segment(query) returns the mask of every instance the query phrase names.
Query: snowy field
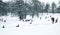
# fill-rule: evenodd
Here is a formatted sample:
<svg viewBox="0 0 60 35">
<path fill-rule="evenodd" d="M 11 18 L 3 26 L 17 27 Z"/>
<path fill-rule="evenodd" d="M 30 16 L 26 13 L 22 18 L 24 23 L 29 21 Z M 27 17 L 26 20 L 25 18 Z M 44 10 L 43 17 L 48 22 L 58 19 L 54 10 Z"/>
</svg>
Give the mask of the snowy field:
<svg viewBox="0 0 60 35">
<path fill-rule="evenodd" d="M 0 21 L 0 35 L 60 35 L 60 14 L 55 14 L 54 15 L 50 13 L 48 13 L 48 15 L 46 13 L 43 13 L 43 15 L 42 14 L 39 14 L 39 18 L 38 17 L 34 16 L 34 18 L 31 18 L 31 16 L 29 16 L 29 15 L 26 17 L 26 19 L 32 19 L 33 21 L 32 24 L 30 24 L 31 21 L 28 22 L 24 22 L 24 21 L 19 21 L 19 18 L 18 17 L 11 17 L 11 16 L 1 16 L 0 18 L 2 18 L 7 21 L 5 22 Z M 58 18 L 58 22 L 57 23 L 52 24 L 51 17 L 54 17 L 56 19 Z M 3 25 L 5 26 L 5 28 L 2 28 Z M 16 27 L 19 24 L 19 27 Z M 47 18 L 45 18 L 46 16 Z M 52 16 L 50 17 L 50 16 Z M 40 18 L 41 17 L 41 19 Z"/>
</svg>

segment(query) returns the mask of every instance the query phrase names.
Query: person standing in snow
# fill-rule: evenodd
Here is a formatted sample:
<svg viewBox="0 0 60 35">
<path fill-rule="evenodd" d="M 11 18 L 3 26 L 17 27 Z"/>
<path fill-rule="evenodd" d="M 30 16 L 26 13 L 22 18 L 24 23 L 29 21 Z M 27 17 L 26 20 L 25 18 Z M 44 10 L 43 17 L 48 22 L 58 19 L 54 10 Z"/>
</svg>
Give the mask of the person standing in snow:
<svg viewBox="0 0 60 35">
<path fill-rule="evenodd" d="M 54 22 L 55 18 L 53 17 L 50 19 L 52 20 L 52 24 L 54 24 Z"/>
<path fill-rule="evenodd" d="M 41 20 L 41 17 L 40 18 Z"/>
<path fill-rule="evenodd" d="M 4 24 L 2 28 L 5 28 Z"/>
<path fill-rule="evenodd" d="M 58 21 L 58 17 L 55 21 L 56 24 Z"/>
<path fill-rule="evenodd" d="M 33 20 L 31 20 L 30 24 L 32 24 Z"/>
</svg>

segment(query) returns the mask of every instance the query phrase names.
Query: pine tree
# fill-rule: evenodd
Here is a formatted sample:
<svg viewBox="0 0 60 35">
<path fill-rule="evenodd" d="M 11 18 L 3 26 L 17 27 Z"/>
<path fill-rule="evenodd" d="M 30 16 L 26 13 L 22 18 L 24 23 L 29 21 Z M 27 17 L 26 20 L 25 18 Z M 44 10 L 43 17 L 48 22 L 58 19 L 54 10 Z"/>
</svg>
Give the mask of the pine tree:
<svg viewBox="0 0 60 35">
<path fill-rule="evenodd" d="M 60 0 L 59 2 L 59 6 L 57 8 L 57 13 L 60 13 Z"/>
<path fill-rule="evenodd" d="M 47 14 L 49 11 L 49 7 L 51 6 L 47 3 L 45 7 L 45 10 L 44 10 Z"/>
<path fill-rule="evenodd" d="M 17 8 L 18 15 L 20 19 L 21 20 L 26 18 L 27 11 L 26 8 L 27 5 L 24 4 L 28 4 L 23 2 L 25 1 L 21 0 L 20 0 L 15 3 Z"/>
<path fill-rule="evenodd" d="M 41 12 L 41 2 L 37 0 L 32 0 L 32 1 L 34 5 L 33 7 L 34 13 L 35 15 L 36 13 L 37 17 L 39 17 L 38 14 L 39 13 Z"/>
<path fill-rule="evenodd" d="M 52 6 L 52 13 L 55 13 L 56 5 L 53 1 Z"/>
<path fill-rule="evenodd" d="M 7 15 L 7 7 L 6 9 L 7 4 L 3 2 L 1 1 L 3 0 L 0 0 L 0 15 Z"/>
</svg>

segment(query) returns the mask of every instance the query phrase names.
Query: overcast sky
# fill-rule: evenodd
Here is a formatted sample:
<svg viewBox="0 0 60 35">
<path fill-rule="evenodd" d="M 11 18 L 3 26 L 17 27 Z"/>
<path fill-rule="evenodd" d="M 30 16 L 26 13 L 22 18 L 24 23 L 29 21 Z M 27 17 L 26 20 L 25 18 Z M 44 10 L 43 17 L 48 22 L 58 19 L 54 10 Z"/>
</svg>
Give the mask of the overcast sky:
<svg viewBox="0 0 60 35">
<path fill-rule="evenodd" d="M 8 2 L 13 1 L 15 0 L 1 0 L 4 2 Z"/>
<path fill-rule="evenodd" d="M 59 0 L 39 0 L 39 1 L 51 4 L 53 2 L 55 2 L 57 5 Z M 12 0 L 3 0 L 4 2 L 8 2 Z M 25 1 L 29 1 L 31 0 L 27 0 Z"/>
<path fill-rule="evenodd" d="M 59 0 L 39 0 L 39 1 L 47 3 L 51 3 L 50 4 L 53 2 L 55 2 L 57 5 Z"/>
</svg>

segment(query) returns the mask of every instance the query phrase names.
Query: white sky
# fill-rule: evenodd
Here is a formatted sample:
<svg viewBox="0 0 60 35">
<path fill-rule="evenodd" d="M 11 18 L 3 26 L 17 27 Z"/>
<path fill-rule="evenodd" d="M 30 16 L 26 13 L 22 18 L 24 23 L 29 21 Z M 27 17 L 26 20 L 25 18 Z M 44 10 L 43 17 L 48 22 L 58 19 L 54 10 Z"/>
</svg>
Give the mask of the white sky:
<svg viewBox="0 0 60 35">
<path fill-rule="evenodd" d="M 3 0 L 1 1 L 6 2 L 10 1 L 12 0 Z"/>
<path fill-rule="evenodd" d="M 54 3 L 58 4 L 59 0 L 39 0 L 39 1 L 51 4 L 52 2 L 56 2 Z"/>
<path fill-rule="evenodd" d="M 53 2 L 55 2 L 57 5 L 59 0 L 39 0 L 39 1 L 51 4 Z M 13 0 L 4 0 L 2 1 L 7 2 L 11 1 Z M 29 1 L 31 0 L 27 0 L 25 1 Z"/>
<path fill-rule="evenodd" d="M 1 0 L 4 2 L 9 2 L 13 1 L 14 2 L 16 0 Z"/>
</svg>

